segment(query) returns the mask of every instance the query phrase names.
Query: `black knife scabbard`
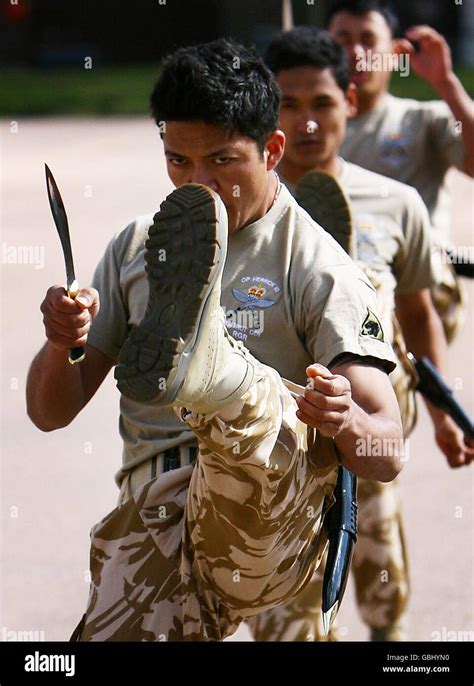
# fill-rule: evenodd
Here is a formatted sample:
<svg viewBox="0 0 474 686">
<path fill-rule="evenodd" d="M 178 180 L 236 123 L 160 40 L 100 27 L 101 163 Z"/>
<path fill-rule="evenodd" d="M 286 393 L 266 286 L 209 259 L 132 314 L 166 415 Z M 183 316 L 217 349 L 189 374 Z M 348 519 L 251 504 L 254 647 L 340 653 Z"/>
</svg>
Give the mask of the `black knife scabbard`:
<svg viewBox="0 0 474 686">
<path fill-rule="evenodd" d="M 341 603 L 345 589 L 352 559 L 354 545 L 357 538 L 357 477 L 340 465 L 336 486 L 334 492 L 335 502 L 326 515 L 325 524 L 329 541 L 327 559 L 323 581 L 322 601 L 323 623 L 327 634 Z"/>
</svg>

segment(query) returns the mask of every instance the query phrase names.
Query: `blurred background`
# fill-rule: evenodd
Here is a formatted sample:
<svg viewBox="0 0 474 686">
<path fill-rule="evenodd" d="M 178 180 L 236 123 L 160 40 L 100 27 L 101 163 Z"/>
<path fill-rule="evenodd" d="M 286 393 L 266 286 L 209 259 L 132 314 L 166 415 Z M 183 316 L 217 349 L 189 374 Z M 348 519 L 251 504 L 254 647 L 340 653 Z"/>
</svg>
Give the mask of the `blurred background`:
<svg viewBox="0 0 474 686">
<path fill-rule="evenodd" d="M 0 115 L 25 114 L 135 114 L 147 112 L 150 86 L 156 76 L 160 61 L 166 53 L 182 45 L 228 36 L 262 50 L 275 32 L 282 27 L 282 0 L 136 0 L 132 2 L 80 0 L 73 3 L 62 0 L 0 0 L 0 56 L 2 83 L 0 94 Z M 441 31 L 450 43 L 458 72 L 470 93 L 474 91 L 474 4 L 471 0 L 398 0 L 396 6 L 403 30 L 413 24 L 426 23 Z M 291 4 L 295 24 L 311 23 L 322 26 L 330 0 L 294 0 Z M 405 79 L 396 74 L 392 80 L 392 91 L 397 95 L 426 99 L 433 96 L 431 89 L 415 75 Z"/>
</svg>

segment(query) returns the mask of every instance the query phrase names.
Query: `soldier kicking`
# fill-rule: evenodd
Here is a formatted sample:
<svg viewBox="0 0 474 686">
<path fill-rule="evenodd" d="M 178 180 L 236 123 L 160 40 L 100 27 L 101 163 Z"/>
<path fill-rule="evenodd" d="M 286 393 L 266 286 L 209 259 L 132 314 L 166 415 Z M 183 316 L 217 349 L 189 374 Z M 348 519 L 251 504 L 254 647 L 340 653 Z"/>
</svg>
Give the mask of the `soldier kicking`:
<svg viewBox="0 0 474 686">
<path fill-rule="evenodd" d="M 219 41 L 180 50 L 165 60 L 151 99 L 153 115 L 162 133 L 169 175 L 177 188 L 155 216 L 140 217 L 111 241 L 93 279 L 94 288 L 83 289 L 73 302 L 59 285 L 50 288 L 42 305 L 47 341 L 31 365 L 27 386 L 29 416 L 39 428 L 49 431 L 68 425 L 87 403 L 113 366 L 121 394 L 120 430 L 124 443 L 123 467 L 117 476 L 120 488 L 119 506 L 93 528 L 91 552 L 92 581 L 88 609 L 74 637 L 81 640 L 221 640 L 235 631 L 240 621 L 295 596 L 310 579 L 324 549 L 323 514 L 330 504 L 339 458 L 353 473 L 387 482 L 400 472 L 398 457 L 356 456 L 356 441 L 372 438 L 401 440 L 400 412 L 387 373 L 395 367 L 393 352 L 380 327 L 374 332 L 363 325 L 369 320 L 379 322 L 375 289 L 338 244 L 299 207 L 273 171 L 283 155 L 284 135 L 277 129 L 279 93 L 271 74 L 258 57 L 236 44 Z M 264 325 L 247 327 L 239 318 L 244 300 L 249 312 L 264 312 Z M 68 348 L 85 345 L 86 359 L 74 368 L 67 363 Z M 221 305 L 246 344 L 248 349 L 227 333 Z M 314 389 L 297 388 L 310 376 Z M 275 367 L 294 383 L 285 385 Z M 304 394 L 296 399 L 286 386 Z"/>
</svg>

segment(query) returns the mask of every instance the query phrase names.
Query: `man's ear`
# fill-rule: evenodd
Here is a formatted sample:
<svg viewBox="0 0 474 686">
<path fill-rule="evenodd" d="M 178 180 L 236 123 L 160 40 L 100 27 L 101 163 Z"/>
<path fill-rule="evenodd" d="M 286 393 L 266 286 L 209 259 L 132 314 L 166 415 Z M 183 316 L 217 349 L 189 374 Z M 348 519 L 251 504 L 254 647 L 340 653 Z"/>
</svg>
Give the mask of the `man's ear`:
<svg viewBox="0 0 474 686">
<path fill-rule="evenodd" d="M 355 84 L 351 83 L 348 88 L 345 95 L 346 101 L 346 106 L 347 118 L 351 119 L 357 116 L 358 108 L 358 102 L 357 89 Z"/>
<path fill-rule="evenodd" d="M 265 148 L 267 170 L 272 171 L 278 164 L 283 156 L 285 145 L 285 134 L 280 130 L 276 130 L 271 132 L 266 141 Z"/>
</svg>

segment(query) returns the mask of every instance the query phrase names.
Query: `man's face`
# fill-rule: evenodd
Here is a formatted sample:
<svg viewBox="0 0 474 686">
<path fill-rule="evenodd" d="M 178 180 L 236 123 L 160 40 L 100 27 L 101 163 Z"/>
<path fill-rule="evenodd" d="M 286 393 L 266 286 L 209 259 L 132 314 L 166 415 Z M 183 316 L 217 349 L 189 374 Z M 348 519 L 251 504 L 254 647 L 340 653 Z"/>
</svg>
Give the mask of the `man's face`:
<svg viewBox="0 0 474 686">
<path fill-rule="evenodd" d="M 267 211 L 266 203 L 269 185 L 269 171 L 274 168 L 280 159 L 285 139 L 280 132 L 273 132 L 262 155 L 255 141 L 237 132 L 229 136 L 224 129 L 202 122 L 187 122 L 167 121 L 163 139 L 169 177 L 176 187 L 189 183 L 198 183 L 208 186 L 219 194 L 226 207 L 229 219 L 229 232 L 235 231 L 261 218 Z M 282 141 L 278 155 L 278 146 L 273 139 L 275 133 L 279 135 Z"/>
<path fill-rule="evenodd" d="M 283 94 L 280 109 L 280 125 L 286 136 L 284 159 L 304 172 L 326 165 L 338 155 L 339 148 L 344 138 L 347 118 L 352 110 L 351 104 L 337 83 L 329 68 L 322 70 L 312 66 L 302 66 L 280 71 L 277 75 L 277 81 Z"/>
<path fill-rule="evenodd" d="M 375 71 L 357 71 L 357 63 L 366 56 L 369 49 L 372 51 L 372 55 L 378 54 L 383 55 L 393 53 L 393 44 L 391 31 L 385 19 L 380 13 L 373 11 L 359 16 L 346 11 L 342 11 L 333 16 L 328 30 L 338 42 L 346 49 L 351 69 L 351 81 L 356 85 L 359 97 L 378 95 L 387 90 L 391 72 Z"/>
</svg>

